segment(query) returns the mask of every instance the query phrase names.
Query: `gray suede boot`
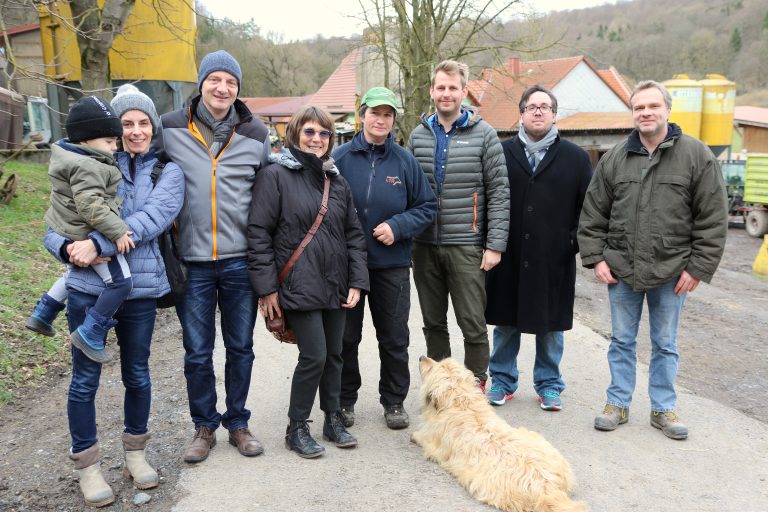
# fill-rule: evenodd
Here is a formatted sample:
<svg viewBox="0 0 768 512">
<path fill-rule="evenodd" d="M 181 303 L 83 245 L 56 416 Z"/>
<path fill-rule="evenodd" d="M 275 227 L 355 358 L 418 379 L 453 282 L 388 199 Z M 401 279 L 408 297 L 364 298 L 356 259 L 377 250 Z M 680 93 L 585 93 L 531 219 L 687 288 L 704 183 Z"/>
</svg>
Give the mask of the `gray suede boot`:
<svg viewBox="0 0 768 512">
<path fill-rule="evenodd" d="M 70 459 L 74 461 L 75 468 L 79 477 L 79 485 L 84 498 L 87 505 L 94 507 L 102 507 L 111 504 L 116 500 L 112 490 L 103 477 L 100 467 L 100 455 L 99 442 L 81 452 L 69 454 Z"/>
<path fill-rule="evenodd" d="M 125 455 L 125 465 L 123 469 L 123 473 L 126 478 L 132 478 L 134 483 L 134 487 L 142 490 L 156 487 L 159 483 L 159 478 L 157 473 L 147 462 L 145 456 L 145 450 L 146 442 L 151 437 L 149 433 L 138 435 L 123 433 L 122 438 Z"/>
</svg>

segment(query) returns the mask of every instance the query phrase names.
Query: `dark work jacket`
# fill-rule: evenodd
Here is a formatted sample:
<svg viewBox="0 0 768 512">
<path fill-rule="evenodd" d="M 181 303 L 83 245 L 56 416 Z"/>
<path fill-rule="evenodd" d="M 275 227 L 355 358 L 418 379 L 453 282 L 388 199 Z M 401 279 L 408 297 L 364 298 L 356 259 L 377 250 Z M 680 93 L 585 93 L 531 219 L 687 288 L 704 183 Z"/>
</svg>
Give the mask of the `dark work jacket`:
<svg viewBox="0 0 768 512">
<path fill-rule="evenodd" d="M 383 145 L 371 146 L 364 140 L 363 132 L 358 132 L 352 141 L 336 149 L 333 154 L 336 165 L 350 186 L 360 222 L 363 228 L 367 242 L 368 267 L 372 269 L 407 267 L 411 264 L 412 238 L 429 227 L 437 215 L 437 200 L 419 164 L 410 152 L 396 144 L 390 133 Z M 395 242 L 391 245 L 385 245 L 373 237 L 373 229 L 385 221 L 393 231 Z"/>
<path fill-rule="evenodd" d="M 592 172 L 589 158 L 586 152 L 574 144 L 559 138 L 550 146 L 535 172 L 531 170 L 521 141 L 516 137 L 502 142 L 508 173 L 510 193 L 510 220 L 508 245 L 499 265 L 486 274 L 486 288 L 487 298 L 486 319 L 489 324 L 515 326 L 522 332 L 537 334 L 571 329 L 575 289 L 575 256 L 578 251 L 576 235 L 580 212 Z"/>
<path fill-rule="evenodd" d="M 303 159 L 317 163 L 310 168 L 301 164 L 290 154 L 271 154 L 269 165 L 258 172 L 254 185 L 247 233 L 248 243 L 248 267 L 251 284 L 257 295 L 262 298 L 278 290 L 281 309 L 308 311 L 322 309 L 339 309 L 348 297 L 349 288 L 369 289 L 365 241 L 355 210 L 351 192 L 348 185 L 335 168 L 327 172 L 331 180 L 328 210 L 317 232 L 278 289 L 277 277 L 314 222 L 321 204 L 325 172 L 320 168 L 321 161 L 315 157 Z"/>
</svg>

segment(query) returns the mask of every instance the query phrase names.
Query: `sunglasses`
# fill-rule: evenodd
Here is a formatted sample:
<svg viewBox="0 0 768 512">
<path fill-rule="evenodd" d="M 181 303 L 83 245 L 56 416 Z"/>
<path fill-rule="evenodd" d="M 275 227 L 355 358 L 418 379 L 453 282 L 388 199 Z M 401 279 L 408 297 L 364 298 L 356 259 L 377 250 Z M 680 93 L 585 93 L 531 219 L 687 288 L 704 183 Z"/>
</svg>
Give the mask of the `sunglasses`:
<svg viewBox="0 0 768 512">
<path fill-rule="evenodd" d="M 318 134 L 322 140 L 329 140 L 332 134 L 329 130 L 322 130 L 318 132 L 312 128 L 307 128 L 302 130 L 304 135 L 309 138 L 314 138 Z"/>
</svg>

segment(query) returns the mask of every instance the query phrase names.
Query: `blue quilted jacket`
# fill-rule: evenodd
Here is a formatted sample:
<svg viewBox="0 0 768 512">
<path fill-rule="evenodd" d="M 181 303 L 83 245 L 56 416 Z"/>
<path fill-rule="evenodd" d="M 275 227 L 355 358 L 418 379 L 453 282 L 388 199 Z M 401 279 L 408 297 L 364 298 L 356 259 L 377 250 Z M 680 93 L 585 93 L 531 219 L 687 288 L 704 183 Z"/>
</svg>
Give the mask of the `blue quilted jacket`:
<svg viewBox="0 0 768 512">
<path fill-rule="evenodd" d="M 117 194 L 123 199 L 121 216 L 133 232 L 132 238 L 137 246 L 126 255 L 133 279 L 133 289 L 127 299 L 154 298 L 164 296 L 170 289 L 156 238 L 171 225 L 181 208 L 184 196 L 184 178 L 181 168 L 173 163 L 167 163 L 160 178 L 154 188 L 151 179 L 151 172 L 157 159 L 152 151 L 144 155 L 138 155 L 132 160 L 127 152 L 118 152 L 115 157 L 123 178 Z M 103 282 L 92 268 L 74 266 L 67 281 L 67 288 L 92 295 L 98 295 L 104 287 Z M 49 229 L 44 240 L 46 248 L 60 260 L 62 247 L 68 240 Z M 109 257 L 116 253 L 116 246 L 100 233 L 94 231 L 88 235 L 100 247 L 100 256 Z M 130 171 L 132 164 L 135 168 L 133 180 Z"/>
</svg>

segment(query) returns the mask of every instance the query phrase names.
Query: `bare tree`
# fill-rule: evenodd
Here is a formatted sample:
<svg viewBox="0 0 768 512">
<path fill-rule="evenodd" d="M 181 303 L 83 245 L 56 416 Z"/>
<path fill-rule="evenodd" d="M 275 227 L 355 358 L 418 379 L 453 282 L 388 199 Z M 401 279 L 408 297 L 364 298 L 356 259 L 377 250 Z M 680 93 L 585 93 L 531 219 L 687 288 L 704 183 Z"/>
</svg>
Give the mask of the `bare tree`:
<svg viewBox="0 0 768 512">
<path fill-rule="evenodd" d="M 61 14 L 55 0 L 30 0 L 30 4 L 39 13 L 48 14 L 55 18 L 64 27 L 74 33 L 77 41 L 81 64 L 81 87 L 83 92 L 88 93 L 97 92 L 104 96 L 110 97 L 111 76 L 109 66 L 109 52 L 115 38 L 122 30 L 135 5 L 135 0 L 105 0 L 102 6 L 95 0 L 71 0 L 67 2 L 71 11 L 71 18 Z"/>
<path fill-rule="evenodd" d="M 509 38 L 503 30 L 502 17 L 511 14 L 522 5 L 520 0 L 359 0 L 363 17 L 368 26 L 366 43 L 376 46 L 384 67 L 384 82 L 387 87 L 400 90 L 403 103 L 404 115 L 399 117 L 398 125 L 402 133 L 409 133 L 418 123 L 420 113 L 429 111 L 430 105 L 429 91 L 431 74 L 434 65 L 444 59 L 461 60 L 471 55 L 482 52 L 497 53 L 521 48 L 521 41 Z M 398 72 L 393 78 L 392 68 Z"/>
</svg>

